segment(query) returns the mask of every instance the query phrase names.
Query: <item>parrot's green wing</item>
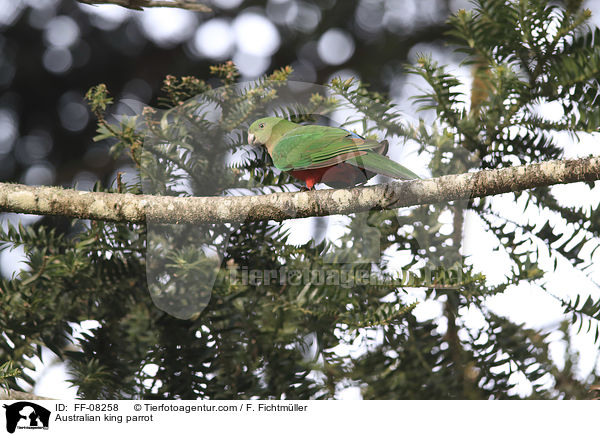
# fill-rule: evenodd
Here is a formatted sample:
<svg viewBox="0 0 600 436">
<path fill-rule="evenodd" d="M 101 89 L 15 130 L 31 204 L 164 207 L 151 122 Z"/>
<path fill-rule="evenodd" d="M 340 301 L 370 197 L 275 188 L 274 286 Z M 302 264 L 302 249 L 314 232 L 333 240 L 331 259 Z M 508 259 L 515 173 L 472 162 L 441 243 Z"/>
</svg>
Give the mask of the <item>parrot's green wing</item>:
<svg viewBox="0 0 600 436">
<path fill-rule="evenodd" d="M 376 141 L 363 139 L 343 129 L 314 125 L 308 125 L 295 128 L 281 137 L 274 147 L 272 155 L 273 162 L 276 167 L 285 171 L 304 169 L 314 169 L 326 167 L 340 163 L 352 158 L 364 155 L 369 151 L 381 147 L 381 144 Z"/>
<path fill-rule="evenodd" d="M 409 169 L 386 157 L 376 153 L 368 152 L 364 155 L 348 159 L 346 162 L 347 163 L 366 170 L 393 178 L 404 180 L 419 179 L 420 177 Z"/>
</svg>

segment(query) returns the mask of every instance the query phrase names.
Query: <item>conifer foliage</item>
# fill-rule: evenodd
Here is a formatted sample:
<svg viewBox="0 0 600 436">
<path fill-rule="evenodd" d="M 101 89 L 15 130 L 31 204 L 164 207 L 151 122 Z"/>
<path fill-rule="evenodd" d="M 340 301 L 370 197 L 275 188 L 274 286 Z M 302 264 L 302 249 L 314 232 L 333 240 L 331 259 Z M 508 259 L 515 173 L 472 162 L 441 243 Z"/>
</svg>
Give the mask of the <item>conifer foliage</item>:
<svg viewBox="0 0 600 436">
<path fill-rule="evenodd" d="M 585 290 L 559 293 L 549 287 L 547 263 L 566 263 L 592 278 L 591 260 L 600 240 L 600 221 L 597 207 L 561 205 L 551 188 L 513 193 L 517 205 L 550 217 L 544 226 L 506 219 L 490 199 L 349 215 L 346 232 L 337 242 L 317 237 L 303 245 L 293 245 L 280 222 L 249 222 L 198 227 L 125 224 L 73 221 L 63 233 L 37 226 L 6 226 L 0 233 L 3 248 L 24 247 L 28 267 L 12 280 L 3 280 L 0 287 L 0 382 L 15 389 L 17 379 L 35 383 L 25 370 L 45 346 L 67 362 L 70 380 L 80 397 L 90 399 L 140 398 L 159 399 L 333 398 L 347 386 L 359 387 L 364 399 L 481 399 L 514 397 L 517 381 L 531 387 L 530 398 L 586 398 L 599 373 L 584 379 L 577 375 L 577 356 L 570 344 L 575 331 L 599 333 L 600 300 Z M 95 190 L 166 195 L 249 195 L 289 189 L 295 180 L 273 169 L 265 152 L 247 147 L 244 129 L 255 119 L 271 113 L 298 121 L 322 122 L 334 109 L 351 109 L 348 127 L 362 126 L 362 134 L 417 143 L 432 176 L 560 158 L 563 153 L 560 131 L 577 138 L 600 129 L 598 104 L 600 60 L 599 31 L 589 24 L 590 13 L 576 0 L 562 2 L 478 0 L 471 11 L 460 11 L 450 19 L 450 38 L 474 73 L 471 87 L 429 56 L 423 54 L 409 72 L 421 76 L 428 86 L 414 101 L 422 109 L 436 112 L 434 124 L 407 122 L 387 97 L 354 80 L 332 80 L 325 93 L 314 93 L 299 102 L 289 96 L 289 67 L 249 84 L 239 84 L 235 66 L 229 62 L 210 70 L 220 85 L 193 77 L 165 78 L 163 107 L 115 120 L 110 116 L 111 98 L 103 84 L 90 90 L 87 97 L 99 121 L 97 140 L 111 140 L 113 156 L 128 153 L 140 172 L 140 182 Z M 546 291 L 564 306 L 565 321 L 551 329 L 535 330 L 490 311 L 487 300 L 515 286 L 528 284 Z M 511 270 L 503 283 L 492 283 L 470 266 L 473 261 L 460 255 L 463 215 L 475 212 L 510 260 Z M 438 302 L 443 309 L 440 319 L 423 320 L 412 313 L 418 302 L 408 291 L 415 288 L 425 289 L 426 300 Z M 566 345 L 565 364 L 559 367 L 549 356 L 549 336 L 559 334 Z M 410 259 L 403 268 L 412 274 L 399 276 L 388 260 L 401 251 Z M 539 115 L 539 106 L 557 102 L 563 114 L 550 121 Z M 74 327 L 85 320 L 96 320 L 98 326 L 74 341 Z M 466 312 L 480 314 L 481 326 L 467 325 Z M 558 235 L 552 224 L 559 220 L 569 231 Z M 448 215 L 454 217 L 450 232 L 442 224 Z M 244 274 L 252 270 L 273 272 L 274 276 Z M 282 271 L 299 273 L 282 281 Z M 552 262 L 540 262 L 542 250 Z"/>
</svg>

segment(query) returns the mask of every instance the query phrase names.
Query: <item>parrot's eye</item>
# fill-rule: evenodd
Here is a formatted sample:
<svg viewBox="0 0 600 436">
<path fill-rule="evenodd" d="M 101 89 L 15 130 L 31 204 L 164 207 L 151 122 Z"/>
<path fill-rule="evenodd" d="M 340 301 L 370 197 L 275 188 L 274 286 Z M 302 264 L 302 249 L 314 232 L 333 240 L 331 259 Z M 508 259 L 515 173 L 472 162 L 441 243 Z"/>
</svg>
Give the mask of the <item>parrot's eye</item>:
<svg viewBox="0 0 600 436">
<path fill-rule="evenodd" d="M 260 123 L 259 126 L 259 128 L 262 128 L 260 129 L 264 128 L 264 123 Z"/>
</svg>

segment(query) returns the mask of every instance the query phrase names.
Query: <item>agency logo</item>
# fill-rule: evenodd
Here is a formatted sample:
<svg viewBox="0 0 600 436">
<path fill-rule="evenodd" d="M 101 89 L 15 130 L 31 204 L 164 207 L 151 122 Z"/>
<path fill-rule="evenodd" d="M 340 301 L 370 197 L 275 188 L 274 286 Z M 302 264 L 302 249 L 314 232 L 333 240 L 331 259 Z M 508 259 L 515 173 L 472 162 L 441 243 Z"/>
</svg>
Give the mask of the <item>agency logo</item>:
<svg viewBox="0 0 600 436">
<path fill-rule="evenodd" d="M 22 401 L 8 405 L 4 405 L 6 417 L 6 428 L 9 433 L 14 433 L 16 429 L 48 429 L 50 416 L 51 412 L 45 408 L 32 402 Z"/>
</svg>

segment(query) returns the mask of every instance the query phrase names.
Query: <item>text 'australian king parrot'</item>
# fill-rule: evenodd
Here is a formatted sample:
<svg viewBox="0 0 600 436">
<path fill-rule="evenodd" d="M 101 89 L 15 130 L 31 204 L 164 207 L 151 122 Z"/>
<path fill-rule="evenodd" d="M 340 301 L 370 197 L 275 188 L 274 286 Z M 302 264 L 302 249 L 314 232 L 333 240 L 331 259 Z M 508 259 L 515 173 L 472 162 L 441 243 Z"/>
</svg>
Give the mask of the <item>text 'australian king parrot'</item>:
<svg viewBox="0 0 600 436">
<path fill-rule="evenodd" d="M 356 134 L 340 128 L 315 125 L 300 125 L 278 117 L 268 117 L 255 120 L 248 129 L 248 143 L 265 146 L 276 168 L 289 172 L 296 178 L 305 182 L 308 189 L 312 189 L 316 183 L 323 183 L 334 188 L 340 188 L 352 186 L 365 182 L 376 174 L 380 174 L 393 178 L 406 180 L 420 178 L 415 173 L 385 156 L 389 142 L 366 139 Z"/>
</svg>

